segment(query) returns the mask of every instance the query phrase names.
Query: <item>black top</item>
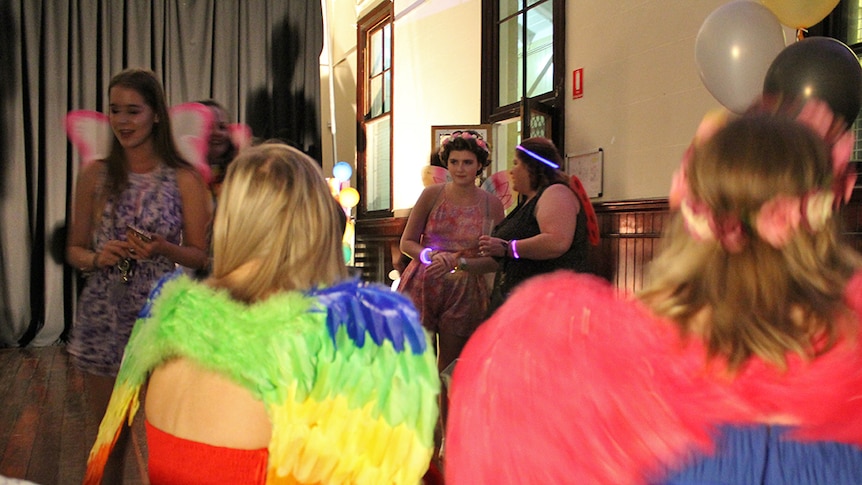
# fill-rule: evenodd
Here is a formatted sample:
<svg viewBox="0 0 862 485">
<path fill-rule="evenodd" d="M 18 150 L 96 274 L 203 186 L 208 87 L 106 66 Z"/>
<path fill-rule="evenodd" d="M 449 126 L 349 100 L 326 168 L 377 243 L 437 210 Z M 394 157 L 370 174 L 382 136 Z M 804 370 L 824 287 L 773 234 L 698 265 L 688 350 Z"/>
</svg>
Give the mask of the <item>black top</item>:
<svg viewBox="0 0 862 485">
<path fill-rule="evenodd" d="M 586 216 L 582 207 L 577 216 L 575 232 L 571 245 L 567 251 L 557 258 L 544 260 L 503 258 L 499 260 L 500 267 L 495 276 L 491 299 L 491 312 L 501 305 L 505 299 L 516 286 L 528 278 L 560 269 L 569 269 L 584 273 L 587 269 L 587 249 L 588 241 Z M 524 239 L 537 235 L 541 232 L 535 214 L 537 202 L 547 188 L 543 188 L 527 203 L 518 205 L 492 232 L 492 236 L 509 241 L 513 239 Z M 569 214 L 560 214 L 562 218 Z"/>
</svg>

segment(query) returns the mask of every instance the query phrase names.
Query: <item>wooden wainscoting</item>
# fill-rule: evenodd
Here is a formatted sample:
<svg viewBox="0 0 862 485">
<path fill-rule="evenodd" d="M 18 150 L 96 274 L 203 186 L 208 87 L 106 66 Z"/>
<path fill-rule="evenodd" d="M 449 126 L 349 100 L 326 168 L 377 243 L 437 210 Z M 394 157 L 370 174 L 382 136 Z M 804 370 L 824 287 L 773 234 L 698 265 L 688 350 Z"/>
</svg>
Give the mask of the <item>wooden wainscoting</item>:
<svg viewBox="0 0 862 485">
<path fill-rule="evenodd" d="M 646 199 L 648 200 L 598 203 L 594 205 L 600 230 L 601 240 L 599 245 L 589 249 L 589 271 L 606 279 L 619 288 L 628 291 L 636 291 L 643 287 L 647 265 L 659 247 L 659 240 L 670 215 L 667 199 Z M 356 266 L 364 280 L 389 284 L 393 281 L 387 277 L 400 256 L 398 245 L 407 218 L 391 218 L 356 222 Z M 849 205 L 843 209 L 846 235 L 858 251 L 862 252 L 862 187 L 857 187 Z"/>
<path fill-rule="evenodd" d="M 622 290 L 635 291 L 643 286 L 645 275 L 645 268 L 657 250 L 660 237 L 669 216 L 669 211 L 666 199 L 599 203 L 594 205 L 600 231 L 601 240 L 598 246 L 590 246 L 589 257 L 591 272 L 606 279 Z"/>
<path fill-rule="evenodd" d="M 393 281 L 389 276 L 401 254 L 399 247 L 400 239 L 407 221 L 407 217 L 398 217 L 394 218 L 357 220 L 355 230 L 354 266 L 364 281 L 377 282 L 389 286 Z"/>
</svg>

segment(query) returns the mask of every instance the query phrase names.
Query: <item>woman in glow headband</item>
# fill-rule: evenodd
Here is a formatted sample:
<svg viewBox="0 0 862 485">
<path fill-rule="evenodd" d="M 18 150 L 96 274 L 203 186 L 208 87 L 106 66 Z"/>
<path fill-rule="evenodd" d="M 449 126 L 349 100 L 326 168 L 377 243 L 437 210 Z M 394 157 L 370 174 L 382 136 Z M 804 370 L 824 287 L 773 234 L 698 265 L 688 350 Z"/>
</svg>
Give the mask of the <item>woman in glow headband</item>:
<svg viewBox="0 0 862 485">
<path fill-rule="evenodd" d="M 518 284 L 530 277 L 563 268 L 583 271 L 587 270 L 588 222 L 582 206 L 590 203 L 587 197 L 583 203 L 569 185 L 569 177 L 560 170 L 562 158 L 552 141 L 545 138 L 528 138 L 516 146 L 510 176 L 513 190 L 519 194 L 519 205 L 495 229 L 491 235 L 480 238 L 480 249 L 485 254 L 497 258 L 499 263 L 491 298 L 490 312 L 496 309 Z"/>
<path fill-rule="evenodd" d="M 516 146 L 516 150 L 519 150 L 527 154 L 537 160 L 545 164 L 555 170 L 560 168 L 560 165 L 526 148 L 521 145 Z"/>
</svg>

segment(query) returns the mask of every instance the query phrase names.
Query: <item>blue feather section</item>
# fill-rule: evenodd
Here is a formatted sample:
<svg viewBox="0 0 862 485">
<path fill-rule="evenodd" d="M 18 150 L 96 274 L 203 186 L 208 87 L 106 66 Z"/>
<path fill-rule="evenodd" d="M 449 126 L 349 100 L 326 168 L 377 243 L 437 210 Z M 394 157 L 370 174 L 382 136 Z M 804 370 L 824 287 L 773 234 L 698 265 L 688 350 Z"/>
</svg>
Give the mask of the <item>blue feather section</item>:
<svg viewBox="0 0 862 485">
<path fill-rule="evenodd" d="M 411 301 L 402 295 L 382 286 L 363 283 L 356 279 L 352 279 L 327 288 L 310 290 L 309 296 L 316 298 L 327 313 L 326 321 L 329 334 L 334 340 L 339 327 L 345 326 L 349 336 L 358 347 L 364 347 L 366 332 L 378 347 L 386 340 L 392 342 L 394 348 L 400 352 L 404 350 L 404 340 L 408 341 L 413 354 L 422 354 L 426 348 L 426 341 L 424 331 L 419 321 L 418 313 Z"/>
<path fill-rule="evenodd" d="M 144 305 L 139 312 L 137 316 L 138 319 L 146 319 L 150 317 L 153 303 L 156 301 L 161 293 L 163 286 L 168 282 L 175 279 L 184 274 L 183 270 L 181 268 L 177 268 L 176 270 L 161 277 L 153 287 Z"/>
</svg>

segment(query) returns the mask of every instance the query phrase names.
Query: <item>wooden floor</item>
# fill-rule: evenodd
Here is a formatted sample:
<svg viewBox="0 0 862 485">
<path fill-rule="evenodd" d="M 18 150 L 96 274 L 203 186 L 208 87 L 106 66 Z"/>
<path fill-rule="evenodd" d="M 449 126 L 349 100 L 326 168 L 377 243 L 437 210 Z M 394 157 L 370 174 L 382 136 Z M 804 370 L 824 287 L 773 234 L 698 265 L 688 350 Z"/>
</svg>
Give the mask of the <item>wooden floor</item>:
<svg viewBox="0 0 862 485">
<path fill-rule="evenodd" d="M 63 345 L 53 347 L 0 349 L 0 484 L 6 478 L 23 479 L 40 485 L 67 484 L 80 484 L 83 477 L 89 450 L 95 439 L 99 419 L 90 410 L 84 386 L 84 375 L 71 365 Z M 128 447 L 125 459 L 124 484 L 149 484 L 146 474 L 146 448 L 143 421 L 139 416 L 132 429 L 132 442 Z"/>
</svg>

